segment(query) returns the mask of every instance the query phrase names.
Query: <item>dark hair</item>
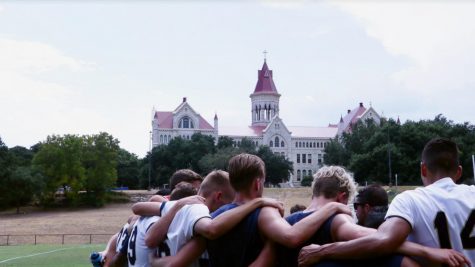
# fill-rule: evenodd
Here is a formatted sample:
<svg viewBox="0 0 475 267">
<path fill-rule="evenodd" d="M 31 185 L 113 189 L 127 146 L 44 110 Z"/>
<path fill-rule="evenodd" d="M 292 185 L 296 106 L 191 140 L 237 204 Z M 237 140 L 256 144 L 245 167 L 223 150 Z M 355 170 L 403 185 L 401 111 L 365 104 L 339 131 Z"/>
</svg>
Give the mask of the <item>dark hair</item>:
<svg viewBox="0 0 475 267">
<path fill-rule="evenodd" d="M 427 143 L 424 148 L 422 154 L 422 162 L 426 165 L 428 170 L 432 173 L 436 174 L 437 173 L 445 175 L 454 174 L 452 173 L 456 172 L 459 165 L 458 153 L 458 148 L 455 142 L 445 138 L 434 138 Z"/>
<path fill-rule="evenodd" d="M 170 189 L 173 190 L 179 182 L 188 182 L 190 183 L 196 181 L 203 181 L 203 179 L 200 175 L 193 171 L 189 169 L 180 169 L 175 172 L 170 179 Z"/>
<path fill-rule="evenodd" d="M 176 185 L 174 190 L 171 192 L 170 196 L 170 200 L 177 200 L 190 196 L 196 195 L 197 193 L 197 189 L 192 186 L 193 185 L 187 182 L 181 182 Z"/>
<path fill-rule="evenodd" d="M 235 193 L 230 184 L 229 178 L 229 174 L 227 172 L 220 170 L 214 170 L 208 174 L 201 185 L 200 190 L 200 195 L 206 198 L 213 192 L 221 191 L 226 199 L 230 201 L 234 198 Z"/>
<path fill-rule="evenodd" d="M 265 166 L 263 161 L 257 156 L 249 154 L 243 153 L 231 158 L 229 162 L 228 168 L 230 181 L 233 188 L 237 191 L 245 191 L 249 189 L 251 185 L 254 180 L 260 177 L 265 177 Z"/>
<path fill-rule="evenodd" d="M 362 204 L 367 204 L 373 207 L 374 206 L 388 206 L 388 195 L 386 191 L 380 185 L 376 184 L 373 184 L 359 190 L 355 203 Z"/>
<path fill-rule="evenodd" d="M 305 210 L 306 208 L 306 206 L 298 204 L 296 204 L 290 208 L 290 212 L 291 214 L 296 212 Z"/>
</svg>

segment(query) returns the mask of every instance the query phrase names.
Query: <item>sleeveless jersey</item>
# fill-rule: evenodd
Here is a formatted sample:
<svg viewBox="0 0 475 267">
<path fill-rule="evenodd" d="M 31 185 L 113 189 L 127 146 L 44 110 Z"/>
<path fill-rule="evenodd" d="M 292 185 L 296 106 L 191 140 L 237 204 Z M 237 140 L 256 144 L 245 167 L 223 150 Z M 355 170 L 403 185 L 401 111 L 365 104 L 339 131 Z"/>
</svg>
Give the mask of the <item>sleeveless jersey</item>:
<svg viewBox="0 0 475 267">
<path fill-rule="evenodd" d="M 122 253 L 126 254 L 127 252 L 128 243 L 129 237 L 130 236 L 128 232 L 129 224 L 130 223 L 126 223 L 118 234 L 116 242 L 116 253 Z"/>
<path fill-rule="evenodd" d="M 146 267 L 150 266 L 149 261 L 149 254 L 154 252 L 155 250 L 147 247 L 145 243 L 145 238 L 146 234 L 149 229 L 160 217 L 156 216 L 150 217 L 142 217 L 136 221 L 131 232 L 129 240 L 127 253 L 128 263 L 128 267 Z"/>
<path fill-rule="evenodd" d="M 236 267 L 249 266 L 257 257 L 265 244 L 259 233 L 258 228 L 258 218 L 261 210 L 259 207 L 247 216 L 237 225 L 227 233 L 217 239 L 207 241 L 207 246 L 211 267 Z M 211 214 L 213 219 L 222 213 L 237 207 L 239 205 L 232 203 L 223 206 Z"/>
<path fill-rule="evenodd" d="M 395 197 L 390 206 L 387 213 L 386 218 L 395 217 L 400 217 L 407 221 L 413 228 L 407 240 L 430 247 L 443 248 L 452 248 L 462 253 L 474 264 L 475 260 L 475 186 L 461 185 L 455 184 L 451 178 L 443 178 L 428 186 L 403 192 Z"/>
<path fill-rule="evenodd" d="M 335 214 L 328 218 L 309 240 L 304 243 L 301 247 L 294 249 L 287 248 L 282 246 L 278 246 L 278 266 L 282 267 L 287 266 L 291 267 L 293 266 L 297 266 L 298 253 L 302 247 L 311 244 L 315 244 L 322 245 L 335 242 L 336 240 L 332 237 L 331 230 L 332 223 L 336 215 Z M 382 266 L 391 267 L 400 267 L 403 257 L 400 255 L 391 255 L 388 256 L 363 260 L 325 260 L 314 265 L 316 267 L 376 267 Z M 293 225 L 304 218 L 313 213 L 314 212 L 297 212 L 287 217 L 286 219 L 289 224 Z"/>
</svg>

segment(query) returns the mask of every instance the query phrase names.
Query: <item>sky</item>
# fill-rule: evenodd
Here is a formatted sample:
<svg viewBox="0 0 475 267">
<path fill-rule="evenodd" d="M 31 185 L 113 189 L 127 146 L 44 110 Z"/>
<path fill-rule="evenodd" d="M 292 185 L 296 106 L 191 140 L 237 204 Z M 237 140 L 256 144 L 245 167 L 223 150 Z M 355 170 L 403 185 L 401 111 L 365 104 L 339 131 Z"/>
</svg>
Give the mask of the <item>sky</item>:
<svg viewBox="0 0 475 267">
<path fill-rule="evenodd" d="M 31 146 L 53 134 L 93 134 L 107 132 L 119 140 L 121 147 L 141 157 L 148 152 L 152 110 L 172 111 L 186 96 L 190 105 L 212 124 L 214 115 L 218 114 L 220 126 L 249 126 L 251 119 L 250 96 L 257 81 L 257 71 L 263 64 L 263 50 L 267 51 L 267 62 L 274 75 L 274 81 L 280 94 L 280 116 L 287 126 L 326 126 L 330 123 L 337 123 L 342 115 L 362 102 L 386 117 L 405 120 L 433 119 L 439 113 L 456 123 L 474 122 L 475 71 L 475 2 L 465 1 L 263 1 L 40 1 L 0 1 L 0 137 L 7 146 Z"/>
</svg>

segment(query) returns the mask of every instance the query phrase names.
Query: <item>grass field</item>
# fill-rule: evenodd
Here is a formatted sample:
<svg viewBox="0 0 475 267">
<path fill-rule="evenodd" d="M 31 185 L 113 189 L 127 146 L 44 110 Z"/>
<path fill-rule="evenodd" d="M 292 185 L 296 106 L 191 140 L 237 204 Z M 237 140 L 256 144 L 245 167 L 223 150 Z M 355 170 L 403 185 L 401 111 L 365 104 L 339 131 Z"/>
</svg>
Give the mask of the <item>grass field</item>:
<svg viewBox="0 0 475 267">
<path fill-rule="evenodd" d="M 0 266 L 3 267 L 11 266 L 20 267 L 32 266 L 51 267 L 62 267 L 66 266 L 77 267 L 90 267 L 92 266 L 89 260 L 89 256 L 92 251 L 103 250 L 105 245 L 44 245 L 3 246 L 0 246 Z"/>
</svg>

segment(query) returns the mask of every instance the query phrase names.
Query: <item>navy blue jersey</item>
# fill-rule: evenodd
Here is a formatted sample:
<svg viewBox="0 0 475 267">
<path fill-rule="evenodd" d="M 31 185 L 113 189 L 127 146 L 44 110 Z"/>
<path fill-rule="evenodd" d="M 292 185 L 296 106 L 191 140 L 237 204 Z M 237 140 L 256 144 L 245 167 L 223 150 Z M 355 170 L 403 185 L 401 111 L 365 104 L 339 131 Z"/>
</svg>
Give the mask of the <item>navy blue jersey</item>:
<svg viewBox="0 0 475 267">
<path fill-rule="evenodd" d="M 259 207 L 247 216 L 237 225 L 227 233 L 217 239 L 207 241 L 207 248 L 211 267 L 236 267 L 249 266 L 257 257 L 265 244 L 259 233 L 258 228 L 258 218 L 261 210 Z M 223 206 L 211 214 L 212 218 L 214 218 L 220 214 L 237 207 L 238 205 L 234 203 Z"/>
<path fill-rule="evenodd" d="M 286 266 L 293 267 L 298 265 L 297 261 L 299 252 L 302 247 L 311 244 L 315 244 L 322 245 L 335 242 L 335 241 L 331 233 L 331 225 L 336 214 L 334 214 L 325 221 L 322 225 L 301 247 L 294 249 L 288 248 L 281 246 L 278 247 L 278 266 L 282 267 Z M 315 265 L 315 267 L 353 267 L 374 267 L 379 266 L 400 267 L 403 256 L 399 255 L 392 255 L 390 256 L 372 259 L 353 261 L 355 260 L 347 261 L 339 261 L 333 260 L 323 261 Z M 303 211 L 290 214 L 286 219 L 289 224 L 293 225 L 304 218 L 313 213 L 311 212 L 301 212 Z"/>
</svg>

